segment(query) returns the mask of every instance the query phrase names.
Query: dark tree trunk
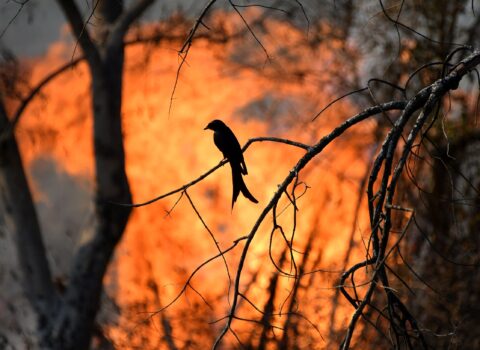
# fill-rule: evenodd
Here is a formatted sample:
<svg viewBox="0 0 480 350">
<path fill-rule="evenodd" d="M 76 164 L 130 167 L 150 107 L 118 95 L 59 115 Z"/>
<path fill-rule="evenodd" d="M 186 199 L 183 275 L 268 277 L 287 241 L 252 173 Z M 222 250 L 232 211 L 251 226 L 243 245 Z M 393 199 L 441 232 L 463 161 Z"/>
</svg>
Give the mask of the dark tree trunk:
<svg viewBox="0 0 480 350">
<path fill-rule="evenodd" d="M 93 237 L 81 246 L 76 254 L 70 274 L 70 280 L 59 312 L 51 324 L 53 328 L 48 331 L 44 340 L 45 347 L 57 349 L 85 349 L 89 347 L 96 315 L 99 309 L 104 274 L 117 244 L 121 238 L 128 221 L 130 209 L 109 204 L 108 202 L 131 203 L 131 195 L 125 168 L 125 158 L 121 120 L 122 80 L 124 60 L 124 48 L 123 35 L 110 39 L 113 34 L 109 32 L 122 13 L 122 3 L 118 1 L 101 1 L 96 12 L 99 23 L 96 27 L 98 43 L 94 43 L 85 33 L 80 35 L 78 24 L 80 22 L 78 12 L 73 3 L 62 1 L 60 3 L 87 57 L 92 78 L 93 139 L 95 156 L 95 224 Z"/>
<path fill-rule="evenodd" d="M 74 0 L 59 0 L 58 4 L 62 9 L 83 52 L 90 69 L 92 81 L 93 136 L 95 164 L 95 223 L 89 238 L 82 242 L 74 256 L 67 284 L 62 294 L 55 292 L 35 208 L 27 182 L 11 124 L 2 105 L 0 107 L 0 194 L 3 205 L 1 218 L 8 224 L 15 237 L 25 293 L 38 317 L 38 346 L 43 349 L 73 350 L 89 348 L 94 328 L 95 318 L 100 306 L 103 279 L 110 260 L 127 224 L 131 209 L 112 205 L 111 202 L 131 203 L 131 194 L 125 169 L 125 157 L 121 119 L 122 81 L 124 62 L 124 36 L 132 22 L 140 16 L 154 0 L 139 0 L 127 9 L 123 9 L 123 2 L 118 0 L 103 0 L 98 3 L 94 18 L 99 21 L 92 36 Z"/>
<path fill-rule="evenodd" d="M 459 141 L 450 143 L 448 153 L 446 147 L 434 163 L 433 191 L 425 197 L 426 208 L 419 213 L 417 239 L 411 242 L 412 255 L 410 260 L 416 271 L 430 286 L 422 286 L 410 301 L 412 310 L 416 310 L 418 320 L 423 328 L 432 331 L 426 333 L 432 348 L 445 348 L 450 347 L 466 349 L 475 349 L 480 347 L 480 275 L 478 267 L 480 261 L 479 256 L 480 238 L 480 217 L 479 213 L 480 199 L 479 191 L 480 185 L 480 133 L 463 136 Z"/>
</svg>

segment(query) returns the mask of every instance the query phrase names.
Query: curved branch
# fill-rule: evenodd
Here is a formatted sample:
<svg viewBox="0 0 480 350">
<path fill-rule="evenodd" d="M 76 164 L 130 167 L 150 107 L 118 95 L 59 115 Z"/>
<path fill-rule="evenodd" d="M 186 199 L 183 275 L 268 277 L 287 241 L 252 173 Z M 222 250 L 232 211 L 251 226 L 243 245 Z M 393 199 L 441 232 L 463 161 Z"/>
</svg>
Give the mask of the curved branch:
<svg viewBox="0 0 480 350">
<path fill-rule="evenodd" d="M 85 56 L 76 58 L 75 60 L 69 62 L 58 68 L 45 77 L 39 82 L 35 88 L 31 90 L 27 97 L 24 98 L 12 118 L 9 126 L 4 132 L 1 136 L 1 139 L 8 138 L 11 134 L 18 123 L 21 116 L 25 109 L 35 96 L 39 93 L 42 88 L 59 75 L 66 71 L 67 69 L 75 67 L 80 62 L 85 59 Z"/>
<path fill-rule="evenodd" d="M 250 246 L 260 225 L 264 220 L 266 216 L 276 204 L 288 186 L 302 169 L 317 155 L 323 151 L 323 149 L 352 126 L 372 116 L 387 110 L 397 109 L 401 109 L 405 107 L 406 101 L 395 101 L 368 108 L 362 112 L 352 117 L 333 130 L 332 132 L 324 137 L 316 144 L 308 149 L 309 150 L 297 163 L 292 169 L 282 183 L 279 185 L 277 190 L 268 204 L 261 213 L 251 230 L 249 234 L 240 258 L 235 281 L 233 301 L 228 316 L 226 324 L 213 345 L 212 349 L 217 349 L 221 341 L 229 329 L 234 318 L 238 300 L 240 281 L 247 254 Z"/>
<path fill-rule="evenodd" d="M 83 55 L 64 64 L 51 72 L 40 81 L 21 102 L 20 105 L 12 116 L 10 126 L 5 130 L 3 135 L 0 136 L 0 141 L 9 136 L 14 130 L 27 106 L 45 86 L 61 74 L 68 70 L 69 68 L 73 68 L 87 58 Z M 125 42 L 125 46 L 127 46 L 149 42 L 156 42 L 162 39 L 171 40 L 179 40 L 179 35 L 159 34 L 157 33 L 152 35 L 133 39 Z"/>
<path fill-rule="evenodd" d="M 193 271 L 187 279 L 179 293 L 165 306 L 159 310 L 152 312 L 150 316 L 152 317 L 166 309 L 175 303 L 181 296 L 185 291 L 190 284 L 191 281 L 198 271 L 202 270 L 201 269 L 212 261 L 220 257 L 224 258 L 225 254 L 233 249 L 243 240 L 247 239 L 247 236 L 243 236 L 236 239 L 231 246 L 220 252 L 216 255 L 207 259 L 193 270 Z"/>
<path fill-rule="evenodd" d="M 182 192 L 201 181 L 209 175 L 228 162 L 226 159 L 224 159 L 214 167 L 209 170 L 192 181 L 178 188 L 168 192 L 160 195 L 148 201 L 134 204 L 118 203 L 113 202 L 109 202 L 109 204 L 116 205 L 124 207 L 140 207 L 145 206 L 172 195 L 176 193 Z M 259 137 L 255 138 L 249 139 L 242 149 L 242 152 L 245 152 L 250 145 L 255 142 L 260 142 L 267 141 L 274 142 L 283 143 L 297 147 L 307 150 L 311 147 L 299 142 L 273 137 Z"/>
<path fill-rule="evenodd" d="M 406 105 L 401 116 L 395 123 L 386 137 L 381 150 L 374 163 L 368 185 L 368 192 L 371 233 L 371 239 L 373 243 L 373 257 L 353 267 L 342 276 L 343 281 L 350 275 L 353 281 L 353 273 L 360 268 L 375 264 L 374 272 L 371 283 L 362 300 L 358 304 L 358 298 L 354 299 L 343 290 L 344 295 L 356 309 L 352 316 L 341 348 L 344 350 L 349 349 L 356 323 L 363 314 L 365 307 L 369 304 L 377 285 L 380 280 L 386 293 L 391 327 L 398 343 L 400 337 L 406 337 L 405 341 L 411 342 L 408 336 L 395 321 L 401 313 L 402 325 L 405 329 L 407 321 L 417 333 L 422 346 L 426 348 L 426 343 L 413 317 L 397 297 L 391 291 L 385 265 L 387 256 L 386 251 L 391 229 L 391 210 L 396 208 L 392 202 L 396 187 L 415 139 L 431 114 L 434 108 L 449 91 L 457 89 L 461 79 L 480 63 L 480 51 L 474 51 L 471 55 L 460 61 L 448 75 L 419 91 Z M 402 133 L 409 120 L 420 110 L 421 111 L 412 127 L 406 140 L 400 158 L 392 172 L 394 156 Z M 377 182 L 377 176 L 383 167 L 383 172 L 378 191 L 375 195 L 372 190 Z M 381 234 L 380 240 L 379 230 Z"/>
<path fill-rule="evenodd" d="M 230 295 L 231 285 L 231 277 L 229 267 L 224 255 L 222 252 L 218 242 L 212 231 L 210 229 L 206 223 L 198 210 L 194 204 L 193 201 L 187 191 L 186 190 L 182 193 L 184 193 L 193 209 L 199 219 L 204 227 L 207 231 L 212 239 L 217 249 L 217 250 L 222 257 L 226 271 L 228 279 L 228 291 L 227 295 Z"/>
</svg>

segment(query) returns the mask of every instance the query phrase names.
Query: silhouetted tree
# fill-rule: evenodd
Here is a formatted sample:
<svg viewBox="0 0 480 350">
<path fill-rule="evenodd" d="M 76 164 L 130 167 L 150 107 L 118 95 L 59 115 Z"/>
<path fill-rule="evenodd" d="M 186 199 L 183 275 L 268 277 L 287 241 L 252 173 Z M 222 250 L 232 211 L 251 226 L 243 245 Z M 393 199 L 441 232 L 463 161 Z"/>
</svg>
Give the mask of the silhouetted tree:
<svg viewBox="0 0 480 350">
<path fill-rule="evenodd" d="M 156 198 L 149 203 L 177 193 L 188 200 L 193 210 L 215 243 L 218 253 L 194 270 L 172 303 L 160 302 L 159 288 L 152 276 L 147 285 L 152 294 L 152 303 L 162 312 L 183 294 L 200 268 L 217 259 L 223 259 L 232 287 L 227 311 L 220 331 L 213 341 L 212 334 L 199 327 L 192 338 L 206 336 L 216 349 L 222 346 L 227 334 L 233 336 L 240 346 L 265 348 L 276 345 L 278 349 L 297 348 L 302 341 L 311 345 L 317 339 L 301 331 L 301 325 L 313 323 L 296 308 L 301 299 L 309 294 L 321 261 L 322 249 L 315 237 L 322 228 L 313 227 L 301 252 L 295 242 L 300 188 L 308 189 L 300 178 L 329 145 L 341 141 L 353 127 L 374 119 L 377 123 L 369 172 L 358 188 L 368 194 L 355 205 L 354 233 L 359 211 L 368 212 L 369 234 L 363 247 L 364 259 L 353 261 L 350 255 L 354 244 L 352 235 L 346 255 L 338 258 L 343 273 L 330 287 L 338 291 L 331 301 L 329 347 L 351 348 L 354 341 L 367 346 L 413 349 L 444 346 L 450 341 L 472 349 L 478 346 L 477 316 L 478 260 L 477 245 L 479 192 L 477 108 L 468 89 L 479 92 L 475 84 L 480 63 L 478 24 L 474 1 L 424 3 L 403 1 L 397 4 L 378 2 L 374 12 L 376 31 L 360 32 L 359 26 L 371 11 L 369 6 L 341 0 L 327 12 L 325 6 L 312 1 L 279 2 L 276 6 L 228 2 L 227 9 L 238 16 L 243 28 L 238 32 L 228 32 L 217 17 L 210 28 L 206 23 L 217 1 L 209 0 L 192 23 L 179 52 L 180 58 L 176 81 L 172 89 L 172 103 L 179 75 L 195 40 L 209 32 L 219 41 L 238 36 L 250 38 L 244 45 L 253 43 L 257 50 L 255 55 L 245 55 L 241 46 L 234 48 L 231 60 L 235 66 L 262 71 L 280 81 L 314 76 L 317 67 L 301 64 L 304 53 L 326 41 L 336 48 L 331 63 L 346 68 L 332 73 L 332 78 L 319 83 L 319 95 L 325 91 L 353 96 L 358 112 L 308 144 L 283 138 L 266 137 L 249 139 L 243 150 L 262 142 L 282 143 L 300 149 L 303 153 L 272 195 L 247 234 L 235 240 L 229 248 L 221 248 L 188 193 L 189 189 L 226 163 L 222 162 L 195 180 Z M 0 93 L 0 187 L 2 222 L 14 234 L 23 289 L 37 316 L 38 346 L 43 349 L 87 349 L 95 332 L 95 318 L 99 309 L 104 275 L 116 247 L 122 236 L 132 208 L 131 195 L 126 173 L 121 113 L 126 34 L 132 25 L 155 1 L 139 0 L 127 6 L 117 0 L 100 0 L 84 15 L 74 0 L 58 0 L 82 55 L 54 72 L 23 98 L 15 114 L 8 115 L 4 102 L 8 94 L 15 95 L 22 77 L 14 71 L 2 70 L 2 89 Z M 94 225 L 91 236 L 76 250 L 67 281 L 56 284 L 53 280 L 36 211 L 16 140 L 14 129 L 27 104 L 46 83 L 83 59 L 87 62 L 91 79 L 95 176 Z M 256 271 L 247 284 L 244 270 L 251 247 L 261 225 L 271 227 L 270 244 L 277 233 L 281 238 L 281 249 L 274 251 L 271 243 L 267 253 L 274 271 Z M 307 41 L 298 40 L 290 47 L 280 42 L 273 60 L 265 41 L 277 34 L 268 26 L 266 18 L 289 19 L 294 26 L 307 26 Z M 263 306 L 257 306 L 247 293 L 261 273 L 270 273 Z M 292 228 L 288 233 L 277 220 L 280 199 L 286 200 L 292 210 Z M 180 348 L 172 334 L 170 317 L 162 313 L 161 318 L 165 347 Z M 335 326 L 339 303 L 352 310 L 348 324 Z M 370 65 L 352 41 L 357 41 L 381 57 Z M 252 324 L 246 340 L 234 330 L 233 324 L 247 321 Z M 234 250 L 238 251 L 237 265 L 231 277 L 225 256 Z M 287 295 L 278 306 L 284 280 L 291 282 Z M 238 315 L 244 304 L 254 309 L 247 319 Z M 251 22 L 243 7 L 255 7 Z M 186 320 L 194 314 L 188 310 L 179 316 Z M 195 312 L 205 313 L 203 307 L 194 304 Z M 183 347 L 188 348 L 193 341 L 189 338 Z M 449 114 L 455 114 L 452 121 L 445 120 Z M 458 323 L 449 331 L 450 322 Z M 461 21 L 470 13 L 469 21 Z M 322 115 L 322 109 L 313 120 Z"/>
</svg>

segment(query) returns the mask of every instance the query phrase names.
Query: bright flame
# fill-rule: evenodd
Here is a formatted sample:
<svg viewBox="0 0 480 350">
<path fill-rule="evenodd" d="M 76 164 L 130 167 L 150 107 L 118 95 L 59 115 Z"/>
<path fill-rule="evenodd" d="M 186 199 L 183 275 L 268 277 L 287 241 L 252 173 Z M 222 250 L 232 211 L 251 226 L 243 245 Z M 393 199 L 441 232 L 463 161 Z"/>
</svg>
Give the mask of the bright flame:
<svg viewBox="0 0 480 350">
<path fill-rule="evenodd" d="M 168 110 L 179 61 L 174 44 L 151 47 L 137 45 L 127 48 L 123 101 L 123 115 L 128 174 L 135 202 L 143 202 L 191 181 L 218 163 L 222 157 L 213 144 L 212 133 L 202 130 L 211 119 L 222 118 L 233 129 L 242 145 L 251 137 L 278 136 L 311 144 L 327 133 L 341 120 L 355 113 L 347 103 L 339 103 L 313 123 L 309 122 L 316 109 L 334 98 L 319 89 L 317 82 L 328 78 L 329 71 L 322 62 L 332 62 L 334 52 L 324 46 L 312 51 L 300 51 L 295 67 L 315 67 L 303 80 L 275 81 L 269 72 L 241 68 L 225 60 L 235 47 L 213 45 L 199 41 L 191 50 L 180 76 L 170 116 Z M 228 308 L 226 271 L 222 260 L 217 260 L 206 267 L 192 280 L 192 286 L 211 304 L 212 310 L 191 289 L 163 314 L 152 319 L 154 327 L 142 323 L 149 320 L 147 312 L 158 310 L 173 300 L 190 274 L 199 264 L 218 253 L 214 243 L 185 196 L 178 194 L 154 204 L 135 210 L 105 281 L 107 294 L 114 298 L 121 312 L 103 311 L 107 320 L 106 333 L 118 348 L 156 348 L 163 340 L 162 316 L 171 323 L 175 340 L 185 345 L 190 340 L 198 347 L 209 346 L 221 325 L 210 326 L 206 323 L 223 316 Z M 363 124 L 336 145 L 329 148 L 300 174 L 300 178 L 309 188 L 298 204 L 295 243 L 296 250 L 303 251 L 311 233 L 315 234 L 307 271 L 317 269 L 340 269 L 350 233 L 358 190 L 358 181 L 365 172 L 365 148 L 373 125 Z M 17 130 L 26 165 L 48 155 L 73 177 L 93 178 L 89 79 L 87 67 L 83 64 L 58 78 L 44 90 L 44 96 L 33 101 Z M 277 188 L 304 151 L 282 144 L 264 142 L 252 144 L 245 154 L 249 172 L 245 182 L 261 203 L 254 205 L 240 196 L 233 211 L 230 210 L 231 192 L 230 170 L 227 165 L 187 191 L 222 249 L 229 247 L 234 240 L 248 233 Z M 256 304 L 262 308 L 268 297 L 267 291 L 274 269 L 268 257 L 268 246 L 273 218 L 269 214 L 252 244 L 241 286 Z M 301 293 L 306 303 L 297 305 L 318 327 L 324 337 L 328 334 L 329 302 L 338 274 L 318 274 L 305 277 L 312 284 Z M 58 44 L 32 67 L 32 82 L 37 81 L 54 67 L 71 58 L 72 47 Z M 292 231 L 293 208 L 285 197 L 277 209 L 277 214 L 286 209 L 277 221 L 290 237 Z M 276 22 L 279 42 L 301 39 L 304 34 Z M 294 280 L 282 278 L 275 305 L 278 310 L 288 295 Z M 273 104 L 280 103 L 277 110 L 264 108 L 263 120 L 247 114 L 267 100 L 273 95 Z M 285 244 L 277 230 L 274 236 L 273 254 L 278 263 Z M 233 279 L 242 244 L 227 258 Z M 243 301 L 237 314 L 247 317 L 262 317 Z M 246 337 L 254 326 L 240 322 L 234 326 Z M 360 233 L 367 228 L 363 217 L 358 224 L 355 242 L 360 242 Z M 306 187 L 300 185 L 295 192 L 298 196 Z M 304 255 L 296 253 L 295 258 L 298 264 Z M 271 43 L 267 50 L 275 52 L 275 43 Z M 287 116 L 276 120 L 277 112 Z M 278 317 L 274 320 L 281 324 L 285 318 Z M 286 263 L 283 268 L 290 272 L 290 264 Z M 312 330 L 313 337 L 320 337 Z"/>
</svg>

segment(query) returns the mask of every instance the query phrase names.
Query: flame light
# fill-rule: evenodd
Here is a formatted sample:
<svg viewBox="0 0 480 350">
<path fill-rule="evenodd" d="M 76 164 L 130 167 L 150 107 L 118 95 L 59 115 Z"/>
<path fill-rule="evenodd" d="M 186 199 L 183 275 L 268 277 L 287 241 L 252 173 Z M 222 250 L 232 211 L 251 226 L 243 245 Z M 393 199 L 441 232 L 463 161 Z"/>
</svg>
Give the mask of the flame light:
<svg viewBox="0 0 480 350">
<path fill-rule="evenodd" d="M 313 115 L 333 98 L 320 89 L 322 82 L 337 68 L 333 64 L 333 52 L 325 47 L 311 50 L 297 48 L 295 63 L 279 60 L 281 69 L 290 73 L 292 67 L 314 67 L 303 79 L 283 80 L 267 63 L 265 69 L 249 69 L 234 61 L 238 53 L 233 45 L 216 45 L 197 40 L 180 75 L 171 113 L 168 108 L 179 62 L 176 50 L 179 44 L 163 44 L 156 46 L 133 45 L 127 48 L 122 109 L 128 174 L 135 202 L 143 202 L 191 181 L 218 163 L 223 158 L 214 145 L 211 132 L 202 130 L 211 119 L 222 118 L 234 131 L 242 145 L 251 137 L 276 136 L 311 144 L 355 111 L 345 102 L 338 103 L 314 122 L 310 122 Z M 224 263 L 220 258 L 205 267 L 195 276 L 185 294 L 164 312 L 151 317 L 150 313 L 160 309 L 174 299 L 190 274 L 197 266 L 218 252 L 212 239 L 185 196 L 179 194 L 133 211 L 126 231 L 105 279 L 106 293 L 99 319 L 106 335 L 118 349 L 167 348 L 166 325 L 170 327 L 172 338 L 179 348 L 209 348 L 223 322 L 209 323 L 223 317 L 228 309 L 228 280 Z M 54 170 L 72 178 L 89 197 L 92 191 L 93 155 L 91 138 L 90 79 L 86 65 L 80 64 L 47 86 L 28 108 L 17 129 L 24 161 L 30 173 L 38 203 L 46 205 L 55 198 L 54 191 L 64 190 L 61 200 L 66 204 L 80 200 L 67 188 L 48 187 L 34 167 L 47 161 L 55 165 Z M 294 247 L 300 252 L 311 246 L 305 269 L 341 270 L 351 233 L 360 180 L 366 169 L 367 147 L 373 124 L 363 124 L 327 150 L 301 173 L 296 195 L 306 192 L 298 201 Z M 221 248 L 225 249 L 236 239 L 247 234 L 281 182 L 305 151 L 285 144 L 262 142 L 251 145 L 245 154 L 249 175 L 244 178 L 249 188 L 260 203 L 255 205 L 240 196 L 232 212 L 231 208 L 231 178 L 229 166 L 224 166 L 187 191 Z M 298 335 L 298 343 L 312 348 L 324 348 L 326 343 L 320 337 L 328 338 L 331 301 L 338 273 L 319 273 L 304 276 L 295 311 L 303 314 L 318 328 L 320 334 L 307 323 Z M 252 245 L 240 288 L 261 309 L 270 296 L 269 286 L 275 271 L 268 254 L 272 220 L 271 214 L 262 225 Z M 71 58 L 72 46 L 59 43 L 52 46 L 46 56 L 32 63 L 32 83 Z M 48 218 L 41 218 L 48 248 L 52 248 L 55 240 L 72 240 L 71 250 L 91 224 L 91 209 L 69 214 L 80 227 L 80 236 L 68 237 L 60 228 L 56 237 L 52 236 Z M 294 279 L 281 277 L 274 304 L 277 312 L 287 310 Z M 290 238 L 293 228 L 293 208 L 284 197 L 277 210 L 279 223 Z M 299 41 L 305 35 L 279 23 L 277 42 L 267 40 L 269 52 L 280 52 L 276 47 L 283 37 Z M 255 323 L 235 321 L 234 327 L 242 340 L 259 337 Z M 273 236 L 272 256 L 278 262 L 286 245 L 278 231 Z M 236 311 L 240 317 L 260 319 L 261 315 L 243 300 Z M 233 279 L 242 244 L 226 257 Z M 362 230 L 368 229 L 363 213 L 355 227 L 355 244 L 361 245 Z M 285 319 L 286 315 L 273 317 L 272 323 L 281 326 Z M 289 252 L 282 268 L 292 271 Z M 61 212 L 55 214 L 60 222 L 68 222 Z M 306 255 L 294 253 L 298 265 Z M 348 315 L 339 309 L 338 323 Z M 67 272 L 58 267 L 53 271 L 60 275 Z M 257 46 L 252 52 L 260 56 L 262 52 Z M 236 344 L 235 339 L 227 337 L 225 341 Z"/>
</svg>

